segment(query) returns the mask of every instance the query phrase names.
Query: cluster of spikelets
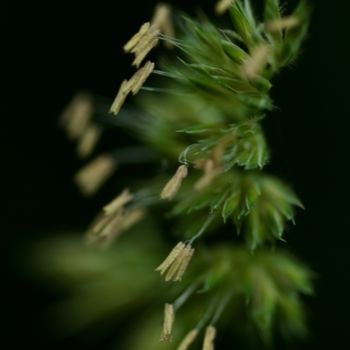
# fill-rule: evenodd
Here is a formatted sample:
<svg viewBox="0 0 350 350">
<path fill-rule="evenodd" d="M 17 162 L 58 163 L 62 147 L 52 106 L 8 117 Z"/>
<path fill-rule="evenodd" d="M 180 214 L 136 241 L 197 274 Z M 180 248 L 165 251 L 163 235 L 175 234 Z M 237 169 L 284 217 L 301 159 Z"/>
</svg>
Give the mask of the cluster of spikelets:
<svg viewBox="0 0 350 350">
<path fill-rule="evenodd" d="M 188 297 L 188 291 L 205 293 L 208 310 L 198 323 L 183 339 L 177 349 L 187 350 L 205 326 L 203 350 L 213 350 L 217 323 L 234 317 L 232 311 L 244 298 L 248 299 L 250 319 L 264 340 L 269 341 L 277 320 L 285 324 L 284 332 L 299 335 L 305 332 L 299 294 L 311 292 L 309 271 L 285 255 L 261 250 L 264 245 L 282 240 L 288 221 L 294 222 L 295 207 L 302 207 L 301 202 L 289 187 L 277 178 L 260 172 L 269 160 L 269 151 L 261 124 L 267 112 L 274 108 L 269 92 L 272 86 L 271 79 L 285 66 L 293 62 L 299 51 L 307 30 L 309 9 L 303 0 L 290 16 L 283 16 L 278 0 L 266 0 L 262 21 L 256 17 L 249 0 L 221 0 L 215 6 L 217 14 L 229 14 L 233 29 L 219 29 L 207 19 L 198 21 L 185 17 L 180 20 L 179 36 L 175 38 L 170 9 L 167 5 L 159 5 L 152 20 L 142 25 L 139 30 L 124 46 L 124 51 L 134 55 L 133 65 L 138 69 L 130 79 L 123 81 L 110 110 L 120 122 L 143 140 L 153 153 L 149 153 L 144 148 L 130 149 L 98 156 L 76 174 L 76 181 L 86 195 L 93 194 L 112 176 L 118 165 L 162 157 L 173 163 L 181 162 L 172 178 L 164 181 L 163 176 L 155 176 L 146 186 L 131 194 L 127 189 L 104 208 L 87 233 L 88 241 L 108 246 L 122 233 L 145 217 L 145 210 L 153 211 L 162 200 L 171 207 L 169 214 L 175 218 L 175 231 L 182 234 L 183 238 L 156 269 L 167 281 L 180 282 L 184 278 L 183 292 L 179 292 L 178 302 L 165 304 L 162 341 L 171 341 L 176 312 Z M 230 231 L 242 233 L 248 249 L 245 254 L 236 248 L 219 250 L 219 254 L 209 267 L 194 261 L 193 271 L 184 276 L 194 254 L 194 243 L 206 233 L 218 234 L 222 230 L 228 230 L 224 223 L 232 223 Z M 78 96 L 64 114 L 62 120 L 72 138 L 84 144 L 82 155 L 90 154 L 98 138 L 90 136 L 91 112 L 87 107 L 86 96 Z M 160 40 L 177 53 L 178 61 L 166 57 L 159 69 L 155 69 L 155 62 L 148 61 L 141 67 L 144 60 Z M 129 94 L 135 95 L 142 90 L 146 91 L 139 100 L 141 108 L 134 116 L 122 107 Z M 152 73 L 162 77 L 162 85 L 150 88 L 143 86 Z M 89 110 L 82 119 L 82 108 Z M 280 267 L 265 262 L 270 259 Z M 232 263 L 235 253 L 238 261 Z M 206 255 L 215 254 L 209 250 Z"/>
</svg>

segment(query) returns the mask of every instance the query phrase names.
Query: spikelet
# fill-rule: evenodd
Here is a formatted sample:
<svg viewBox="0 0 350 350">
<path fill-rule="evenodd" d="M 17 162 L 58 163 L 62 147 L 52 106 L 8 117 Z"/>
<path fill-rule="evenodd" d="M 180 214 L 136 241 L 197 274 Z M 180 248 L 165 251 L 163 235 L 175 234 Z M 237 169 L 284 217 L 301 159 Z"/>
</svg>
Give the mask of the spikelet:
<svg viewBox="0 0 350 350">
<path fill-rule="evenodd" d="M 205 335 L 204 338 L 202 350 L 214 350 L 214 341 L 216 334 L 216 328 L 212 326 L 208 326 L 206 329 Z"/>
<path fill-rule="evenodd" d="M 188 175 L 188 171 L 187 166 L 183 165 L 182 165 L 180 166 L 179 166 L 175 174 L 168 182 L 163 189 L 161 193 L 161 199 L 166 199 L 170 200 L 173 199 L 179 190 L 183 181 L 187 176 Z"/>
<path fill-rule="evenodd" d="M 162 264 L 157 267 L 155 271 L 159 271 L 161 275 L 165 275 L 165 282 L 172 281 L 181 281 L 182 278 L 192 257 L 194 253 L 194 248 L 181 242 L 179 242 L 173 249 L 169 254 Z"/>
<path fill-rule="evenodd" d="M 161 33 L 170 38 L 171 38 L 175 37 L 175 33 L 173 25 L 171 19 L 171 9 L 169 5 L 165 4 L 158 4 L 155 9 L 151 22 L 153 26 L 159 29 Z M 165 45 L 169 48 L 173 46 L 171 42 L 169 41 L 165 41 Z"/>
<path fill-rule="evenodd" d="M 197 329 L 193 329 L 187 334 L 181 342 L 177 349 L 178 350 L 188 350 L 189 346 L 194 342 L 198 334 L 198 330 Z"/>
<path fill-rule="evenodd" d="M 75 182 L 83 194 L 87 196 L 93 195 L 112 175 L 116 169 L 116 162 L 114 158 L 107 154 L 103 154 L 94 159 L 89 163 L 79 170 L 74 177 Z"/>
<path fill-rule="evenodd" d="M 263 69 L 266 64 L 268 59 L 268 55 L 270 51 L 270 47 L 266 44 L 260 44 L 260 45 L 256 47 L 253 51 L 251 55 L 245 62 L 243 65 L 242 70 L 243 74 L 249 79 L 254 79 Z"/>
<path fill-rule="evenodd" d="M 279 31 L 291 29 L 299 25 L 300 21 L 297 17 L 289 16 L 290 17 L 286 17 L 278 19 L 272 20 L 266 23 L 265 28 L 266 26 L 267 31 L 272 32 L 277 32 Z"/>
<path fill-rule="evenodd" d="M 234 3 L 235 0 L 220 0 L 216 3 L 215 7 L 215 11 L 217 15 L 221 15 L 225 13 Z"/>
<path fill-rule="evenodd" d="M 172 330 L 175 316 L 174 313 L 174 309 L 172 304 L 167 304 L 166 302 L 164 309 L 164 317 L 162 331 L 160 339 L 162 341 L 171 342 L 172 340 Z"/>
<path fill-rule="evenodd" d="M 79 140 L 77 148 L 77 152 L 79 157 L 84 158 L 88 157 L 93 151 L 101 136 L 102 132 L 101 128 L 100 128 L 95 124 L 90 124 L 83 133 L 80 137 Z"/>
</svg>

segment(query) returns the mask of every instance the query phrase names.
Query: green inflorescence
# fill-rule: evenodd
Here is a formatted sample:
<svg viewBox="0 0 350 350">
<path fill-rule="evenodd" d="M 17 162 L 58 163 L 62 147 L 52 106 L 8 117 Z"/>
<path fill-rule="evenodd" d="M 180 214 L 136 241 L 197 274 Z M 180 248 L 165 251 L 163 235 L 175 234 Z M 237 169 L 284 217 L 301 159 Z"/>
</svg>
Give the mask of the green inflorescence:
<svg viewBox="0 0 350 350">
<path fill-rule="evenodd" d="M 275 107 L 270 94 L 274 78 L 282 68 L 295 61 L 307 32 L 310 9 L 306 2 L 301 0 L 293 12 L 287 15 L 282 14 L 280 0 L 265 0 L 263 11 L 258 15 L 253 2 L 248 0 L 231 1 L 223 22 L 230 23 L 224 27 L 202 15 L 199 20 L 173 13 L 177 38 L 160 33 L 158 37 L 172 47 L 152 72 L 159 78 L 153 87 L 143 87 L 141 96 L 137 100 L 137 109 L 132 112 L 127 107 L 116 118 L 144 143 L 152 152 L 151 162 L 166 161 L 166 165 L 159 174 L 130 185 L 132 195 L 117 209 L 118 235 L 125 225 L 123 219 L 134 210 L 146 210 L 147 230 L 142 222 L 134 227 L 132 235 L 143 235 L 141 241 L 136 240 L 139 265 L 155 256 L 154 249 L 149 248 L 150 239 L 161 240 L 156 234 L 164 225 L 178 237 L 179 243 L 158 270 L 170 270 L 180 283 L 171 283 L 164 287 L 162 282 L 154 280 L 154 276 L 138 280 L 138 273 L 144 273 L 144 267 L 137 271 L 132 244 L 122 255 L 124 261 L 129 253 L 132 267 L 125 262 L 111 287 L 116 299 L 122 290 L 116 285 L 128 275 L 139 283 L 126 283 L 136 301 L 143 298 L 135 290 L 140 289 L 144 294 L 148 287 L 156 292 L 147 294 L 147 302 L 162 300 L 173 306 L 176 316 L 171 344 L 159 343 L 159 328 L 154 326 L 159 320 L 159 310 L 140 320 L 125 345 L 125 349 L 175 349 L 188 332 L 214 334 L 212 326 L 227 334 L 253 334 L 253 338 L 266 344 L 271 344 L 275 330 L 288 337 L 305 335 L 307 331 L 301 296 L 312 294 L 312 272 L 287 253 L 278 249 L 278 241 L 283 241 L 286 229 L 290 222 L 294 223 L 296 208 L 303 208 L 302 203 L 290 187 L 277 177 L 263 172 L 271 157 L 263 126 L 264 120 Z M 98 253 L 102 262 L 111 258 L 111 252 L 121 253 L 117 243 L 111 246 L 109 253 Z M 122 157 L 119 151 L 117 162 L 128 164 L 129 148 Z M 88 251 L 81 259 L 96 259 L 96 252 Z M 183 167 L 170 179 L 164 173 L 168 170 L 173 174 L 178 166 Z M 160 194 L 165 185 L 168 192 L 163 197 L 171 200 L 161 200 Z M 125 94 L 130 93 L 127 82 L 122 85 Z M 191 347 L 199 346 L 201 342 L 196 337 Z M 103 225 L 110 225 L 108 217 L 102 217 Z M 148 241 L 145 250 L 141 250 L 142 241 Z M 202 349 L 212 349 L 209 341 Z M 151 46 L 155 42 L 153 30 Z"/>
</svg>

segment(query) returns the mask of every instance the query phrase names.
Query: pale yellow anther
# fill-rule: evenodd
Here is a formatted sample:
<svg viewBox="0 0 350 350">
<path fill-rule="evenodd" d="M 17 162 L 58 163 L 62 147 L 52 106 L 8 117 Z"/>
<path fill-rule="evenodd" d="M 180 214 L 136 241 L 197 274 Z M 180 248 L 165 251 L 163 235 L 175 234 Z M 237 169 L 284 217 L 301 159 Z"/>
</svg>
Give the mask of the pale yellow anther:
<svg viewBox="0 0 350 350">
<path fill-rule="evenodd" d="M 202 350 L 214 350 L 214 341 L 216 334 L 216 328 L 212 326 L 208 326 L 206 329 L 205 335 L 204 338 Z"/>
<path fill-rule="evenodd" d="M 137 94 L 154 69 L 155 65 L 153 62 L 148 61 L 145 65 L 136 72 L 129 81 L 129 84 L 131 92 L 135 95 Z"/>
<path fill-rule="evenodd" d="M 173 26 L 171 19 L 171 9 L 169 5 L 165 4 L 158 4 L 155 9 L 153 17 L 151 21 L 152 25 L 157 28 L 166 36 L 170 38 L 176 37 L 175 36 L 175 34 Z M 170 41 L 165 41 L 165 45 L 169 47 L 173 47 Z"/>
<path fill-rule="evenodd" d="M 86 237 L 88 243 L 97 243 L 100 247 L 105 248 L 109 246 L 123 233 L 142 219 L 144 215 L 144 211 L 140 209 L 136 209 L 131 211 L 126 211 L 122 208 L 115 213 L 107 215 L 100 215 L 93 225 L 87 232 Z"/>
<path fill-rule="evenodd" d="M 181 281 L 184 274 L 194 253 L 194 248 L 188 245 L 184 250 L 182 254 L 181 264 L 180 265 L 177 271 L 174 281 Z"/>
<path fill-rule="evenodd" d="M 149 31 L 150 27 L 150 23 L 148 22 L 146 22 L 140 27 L 139 32 L 134 35 L 124 46 L 124 50 L 125 52 L 129 52 L 138 44 L 145 34 Z"/>
<path fill-rule="evenodd" d="M 179 270 L 182 264 L 183 259 L 185 255 L 184 254 L 186 250 L 186 246 L 179 254 L 166 272 L 164 277 L 166 282 L 173 281 L 175 282 L 177 273 Z"/>
<path fill-rule="evenodd" d="M 223 172 L 222 168 L 218 165 L 212 159 L 208 159 L 204 164 L 204 173 L 202 177 L 194 184 L 194 189 L 197 191 L 201 191 L 209 186 L 215 178 Z"/>
<path fill-rule="evenodd" d="M 99 234 L 106 225 L 110 222 L 112 218 L 111 216 L 107 216 L 102 213 L 103 214 L 98 215 L 98 216 L 93 222 L 90 227 L 88 231 L 88 238 L 98 236 Z"/>
<path fill-rule="evenodd" d="M 124 219 L 122 225 L 122 230 L 125 231 L 127 230 L 143 219 L 145 215 L 145 211 L 142 209 L 134 209 L 125 213 Z"/>
<path fill-rule="evenodd" d="M 84 158 L 88 157 L 93 151 L 101 136 L 102 132 L 101 128 L 99 128 L 96 124 L 92 124 L 88 126 L 84 132 L 80 137 L 77 148 L 77 152 L 79 156 L 79 157 Z"/>
<path fill-rule="evenodd" d="M 132 200 L 133 196 L 130 193 L 128 189 L 124 189 L 122 193 L 117 196 L 114 200 L 102 208 L 105 215 L 108 215 L 117 211 Z"/>
<path fill-rule="evenodd" d="M 164 315 L 163 326 L 160 340 L 162 341 L 171 342 L 172 340 L 172 330 L 175 317 L 174 309 L 172 304 L 165 304 L 164 311 Z"/>
<path fill-rule="evenodd" d="M 156 27 L 163 32 L 163 30 L 164 24 L 168 24 L 168 23 L 170 19 L 171 10 L 169 5 L 165 4 L 157 4 L 155 8 L 153 16 L 151 21 L 152 25 Z"/>
<path fill-rule="evenodd" d="M 135 54 L 135 59 L 133 62 L 133 66 L 139 67 L 142 62 L 149 52 L 158 44 L 159 38 L 159 29 L 153 25 L 147 22 L 140 28 L 139 32 L 132 37 L 124 47 L 124 52 L 130 52 Z"/>
<path fill-rule="evenodd" d="M 132 53 L 137 55 L 138 54 L 142 51 L 143 51 L 145 47 L 147 47 L 152 40 L 158 37 L 159 31 L 158 29 L 153 26 L 151 26 L 149 30 L 143 36 L 140 40 L 130 51 Z"/>
<path fill-rule="evenodd" d="M 145 213 L 143 209 L 139 208 L 135 209 L 125 209 L 125 205 L 133 198 L 126 189 L 124 192 L 108 205 L 104 207 L 102 212 L 91 226 L 86 235 L 87 242 L 92 243 L 98 243 L 101 248 L 106 248 L 123 233 L 143 218 Z"/>
<path fill-rule="evenodd" d="M 149 61 L 141 68 L 128 80 L 124 80 L 121 85 L 117 95 L 110 109 L 110 113 L 117 115 L 119 112 L 127 97 L 130 92 L 135 96 L 139 91 L 154 69 L 155 65 L 153 62 Z M 145 56 L 137 56 L 137 65 L 140 59 Z"/>
<path fill-rule="evenodd" d="M 81 92 L 76 95 L 62 114 L 60 118 L 60 122 L 61 126 L 65 128 L 70 139 L 76 139 L 84 132 L 88 125 L 91 119 L 93 114 L 93 110 L 92 97 L 88 94 L 84 92 Z"/>
<path fill-rule="evenodd" d="M 161 265 L 157 267 L 156 271 L 160 271 L 161 275 L 165 275 L 165 282 L 172 281 L 176 282 L 181 280 L 183 276 L 194 253 L 194 248 L 191 247 L 191 245 L 186 245 L 180 241 L 173 249 L 168 256 Z"/>
<path fill-rule="evenodd" d="M 236 0 L 220 0 L 216 3 L 215 7 L 215 11 L 217 15 L 221 15 L 225 13 L 231 7 L 235 1 Z"/>
<path fill-rule="evenodd" d="M 156 37 L 152 36 L 154 37 L 149 36 L 149 40 L 142 43 L 136 47 L 134 52 L 135 54 L 135 58 L 132 64 L 138 68 L 141 64 L 144 59 L 153 48 L 159 43 L 158 33 Z"/>
<path fill-rule="evenodd" d="M 272 20 L 266 23 L 265 28 L 270 32 L 276 32 L 284 30 L 292 29 L 300 24 L 300 22 L 299 18 L 291 16 L 287 17 L 286 17 L 278 19 Z"/>
<path fill-rule="evenodd" d="M 108 154 L 104 154 L 99 156 L 93 160 L 76 173 L 74 178 L 75 182 L 80 189 L 83 194 L 87 196 L 92 195 L 101 187 L 114 172 L 116 169 L 116 163 L 114 159 Z"/>
<path fill-rule="evenodd" d="M 163 189 L 161 193 L 161 199 L 165 199 L 169 200 L 173 199 L 179 190 L 183 181 L 187 176 L 188 174 L 188 170 L 187 166 L 183 165 L 182 165 L 180 166 L 179 166 L 175 174 L 168 182 Z"/>
<path fill-rule="evenodd" d="M 91 97 L 88 93 L 81 91 L 83 92 L 78 92 L 71 100 L 64 110 L 60 116 L 59 121 L 59 122 L 61 126 L 66 126 L 66 125 L 71 119 L 73 113 L 74 115 L 75 108 L 76 110 L 77 105 L 84 104 L 89 101 L 90 101 Z"/>
<path fill-rule="evenodd" d="M 161 274 L 165 274 L 164 273 L 174 261 L 181 252 L 185 247 L 185 245 L 183 242 L 179 242 L 172 250 L 167 257 L 162 263 L 162 264 L 157 267 L 156 270 L 157 272 L 158 270 Z"/>
<path fill-rule="evenodd" d="M 194 342 L 198 334 L 198 330 L 194 329 L 187 334 L 181 342 L 177 349 L 178 350 L 188 350 L 189 346 Z"/>
<path fill-rule="evenodd" d="M 120 231 L 121 230 L 124 219 L 124 214 L 123 210 L 121 210 L 116 213 L 112 215 L 109 216 L 110 220 L 107 223 L 101 230 L 98 235 L 100 239 L 104 240 L 108 240 L 110 243 Z"/>
<path fill-rule="evenodd" d="M 258 75 L 259 75 L 265 66 L 268 60 L 268 56 L 270 51 L 270 49 L 269 45 L 265 44 L 260 44 L 260 45 L 256 47 L 253 51 L 251 55 L 245 62 L 242 67 L 242 71 L 245 76 L 249 79 L 253 79 Z"/>
<path fill-rule="evenodd" d="M 117 115 L 119 112 L 127 97 L 130 92 L 131 91 L 129 82 L 126 80 L 124 80 L 121 85 L 119 89 L 118 93 L 110 108 L 110 113 Z"/>
<path fill-rule="evenodd" d="M 109 240 L 109 236 L 113 230 L 117 222 L 121 217 L 121 213 L 117 213 L 119 214 L 114 216 L 113 215 L 107 216 L 103 215 L 99 215 L 94 221 L 86 233 L 86 239 L 87 243 L 92 244 L 97 244 L 95 243 L 101 244 L 101 241 L 104 245 L 107 240 Z"/>
<path fill-rule="evenodd" d="M 222 158 L 228 146 L 233 143 L 234 139 L 233 135 L 226 135 L 220 140 L 213 150 L 211 157 L 216 165 L 220 165 L 221 164 Z"/>
</svg>

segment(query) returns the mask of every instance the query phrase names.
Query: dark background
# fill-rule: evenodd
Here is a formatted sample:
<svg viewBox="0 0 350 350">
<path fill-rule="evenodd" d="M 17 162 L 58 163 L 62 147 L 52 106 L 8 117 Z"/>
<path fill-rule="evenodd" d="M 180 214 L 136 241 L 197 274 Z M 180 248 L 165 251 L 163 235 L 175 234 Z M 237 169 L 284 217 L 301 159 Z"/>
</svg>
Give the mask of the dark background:
<svg viewBox="0 0 350 350">
<path fill-rule="evenodd" d="M 122 54 L 122 45 L 141 23 L 150 17 L 155 1 L 95 1 L 89 4 L 85 1 L 2 1 L 1 9 L 3 74 L 5 88 L 1 131 L 3 188 L 2 234 L 6 280 L 4 286 L 8 293 L 1 316 L 6 324 L 6 333 L 11 341 L 10 349 L 18 349 L 25 344 L 34 346 L 38 349 L 64 349 L 90 348 L 76 339 L 49 340 L 38 315 L 54 297 L 29 281 L 18 269 L 19 248 L 49 232 L 84 227 L 100 206 L 100 199 L 93 201 L 83 199 L 71 182 L 71 176 L 81 163 L 75 156 L 73 147 L 57 127 L 57 116 L 76 90 L 83 88 L 110 98 L 114 96 L 121 80 L 129 75 L 130 58 Z M 348 183 L 347 177 L 349 112 L 347 107 L 349 86 L 349 34 L 348 19 L 350 7 L 348 0 L 315 1 L 312 25 L 307 43 L 297 64 L 284 72 L 275 83 L 273 95 L 280 110 L 272 114 L 265 123 L 273 154 L 271 170 L 280 174 L 293 185 L 302 198 L 307 210 L 298 215 L 296 228 L 288 233 L 289 248 L 306 261 L 319 275 L 316 284 L 317 296 L 308 302 L 311 313 L 310 325 L 313 336 L 304 349 L 329 349 L 349 340 L 349 264 Z M 202 1 L 170 1 L 183 9 L 191 9 Z M 122 136 L 117 133 L 113 140 L 116 145 Z"/>
</svg>

